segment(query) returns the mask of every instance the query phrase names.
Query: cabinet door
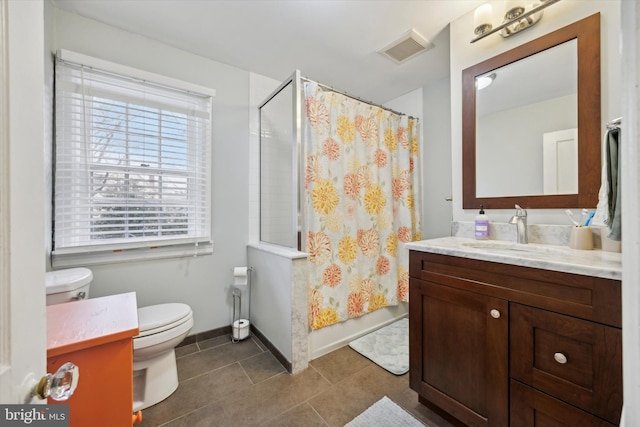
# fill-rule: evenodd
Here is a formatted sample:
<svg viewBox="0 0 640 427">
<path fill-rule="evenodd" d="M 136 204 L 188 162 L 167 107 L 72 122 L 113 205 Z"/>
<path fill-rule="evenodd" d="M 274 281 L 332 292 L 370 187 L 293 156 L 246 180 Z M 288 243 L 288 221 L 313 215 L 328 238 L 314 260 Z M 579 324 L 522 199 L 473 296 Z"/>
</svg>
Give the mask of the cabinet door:
<svg viewBox="0 0 640 427">
<path fill-rule="evenodd" d="M 469 426 L 508 426 L 508 301 L 412 278 L 410 294 L 410 386 L 425 399 L 444 410 Z"/>
<path fill-rule="evenodd" d="M 616 328 L 518 304 L 511 304 L 511 336 L 510 341 L 511 377 L 616 424 L 620 421 L 622 403 L 622 375 L 621 330 Z"/>
<path fill-rule="evenodd" d="M 132 376 L 133 368 L 133 343 L 131 338 L 124 339 L 61 354 L 57 356 L 49 357 L 47 361 L 48 371 L 53 372 L 65 362 L 69 361 L 77 365 L 80 370 L 81 379 L 75 392 L 67 401 L 56 402 L 49 398 L 49 404 L 69 404 L 70 426 L 128 426 L 132 425 L 133 403 L 133 380 Z"/>
</svg>

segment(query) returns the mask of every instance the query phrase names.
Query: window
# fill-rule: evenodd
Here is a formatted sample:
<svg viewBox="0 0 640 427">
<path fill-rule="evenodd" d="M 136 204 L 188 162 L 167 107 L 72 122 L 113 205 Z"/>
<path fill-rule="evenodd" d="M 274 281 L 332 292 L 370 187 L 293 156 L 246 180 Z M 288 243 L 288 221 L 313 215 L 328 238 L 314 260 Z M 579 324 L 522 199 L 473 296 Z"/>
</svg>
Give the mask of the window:
<svg viewBox="0 0 640 427">
<path fill-rule="evenodd" d="M 63 265 L 66 259 L 101 262 L 134 258 L 178 255 L 198 253 L 198 243 L 210 243 L 210 222 L 211 93 L 196 93 L 186 84 L 69 52 L 63 51 L 58 54 L 55 72 L 55 125 L 54 246 L 53 257 L 55 265 Z M 90 62 L 96 62 L 104 67 L 95 66 Z"/>
</svg>

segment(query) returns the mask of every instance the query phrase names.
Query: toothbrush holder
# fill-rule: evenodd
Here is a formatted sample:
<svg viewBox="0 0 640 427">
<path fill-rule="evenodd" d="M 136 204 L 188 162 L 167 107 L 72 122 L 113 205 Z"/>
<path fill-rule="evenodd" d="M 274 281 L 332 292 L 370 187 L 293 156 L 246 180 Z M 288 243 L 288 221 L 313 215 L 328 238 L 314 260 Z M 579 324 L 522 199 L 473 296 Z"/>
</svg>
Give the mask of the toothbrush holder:
<svg viewBox="0 0 640 427">
<path fill-rule="evenodd" d="M 586 226 L 578 226 L 572 228 L 569 245 L 572 249 L 587 250 L 593 250 L 593 235 L 590 227 Z"/>
</svg>

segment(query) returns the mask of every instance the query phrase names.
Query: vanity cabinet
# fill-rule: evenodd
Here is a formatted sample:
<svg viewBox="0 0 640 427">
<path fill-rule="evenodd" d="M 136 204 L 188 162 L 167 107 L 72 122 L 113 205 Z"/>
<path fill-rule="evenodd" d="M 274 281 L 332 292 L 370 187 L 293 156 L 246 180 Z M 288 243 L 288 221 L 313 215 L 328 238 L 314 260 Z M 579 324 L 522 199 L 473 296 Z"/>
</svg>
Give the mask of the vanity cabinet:
<svg viewBox="0 0 640 427">
<path fill-rule="evenodd" d="M 133 415 L 133 337 L 139 333 L 137 314 L 136 293 L 131 293 L 121 294 L 47 306 L 47 372 L 55 372 L 64 362 L 71 362 L 79 368 L 79 380 L 75 392 L 68 400 L 59 402 L 49 399 L 49 404 L 69 404 L 70 426 L 127 426 L 141 421 L 141 413 Z"/>
<path fill-rule="evenodd" d="M 622 403 L 621 285 L 617 280 L 412 250 L 410 256 L 410 290 L 409 313 L 410 347 L 410 387 L 417 392 L 422 403 L 437 407 L 469 426 L 564 426 L 568 425 L 607 426 L 619 424 Z"/>
</svg>

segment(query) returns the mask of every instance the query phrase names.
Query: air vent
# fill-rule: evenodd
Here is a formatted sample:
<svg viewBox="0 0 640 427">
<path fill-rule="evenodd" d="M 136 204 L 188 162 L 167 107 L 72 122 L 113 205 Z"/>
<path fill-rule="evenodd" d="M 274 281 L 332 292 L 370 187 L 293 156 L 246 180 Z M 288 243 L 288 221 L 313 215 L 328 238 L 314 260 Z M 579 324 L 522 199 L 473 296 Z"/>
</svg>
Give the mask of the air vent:
<svg viewBox="0 0 640 427">
<path fill-rule="evenodd" d="M 397 63 L 401 63 L 423 52 L 432 48 L 433 44 L 414 30 L 413 29 L 405 33 L 400 38 L 388 45 L 377 51 Z"/>
</svg>

